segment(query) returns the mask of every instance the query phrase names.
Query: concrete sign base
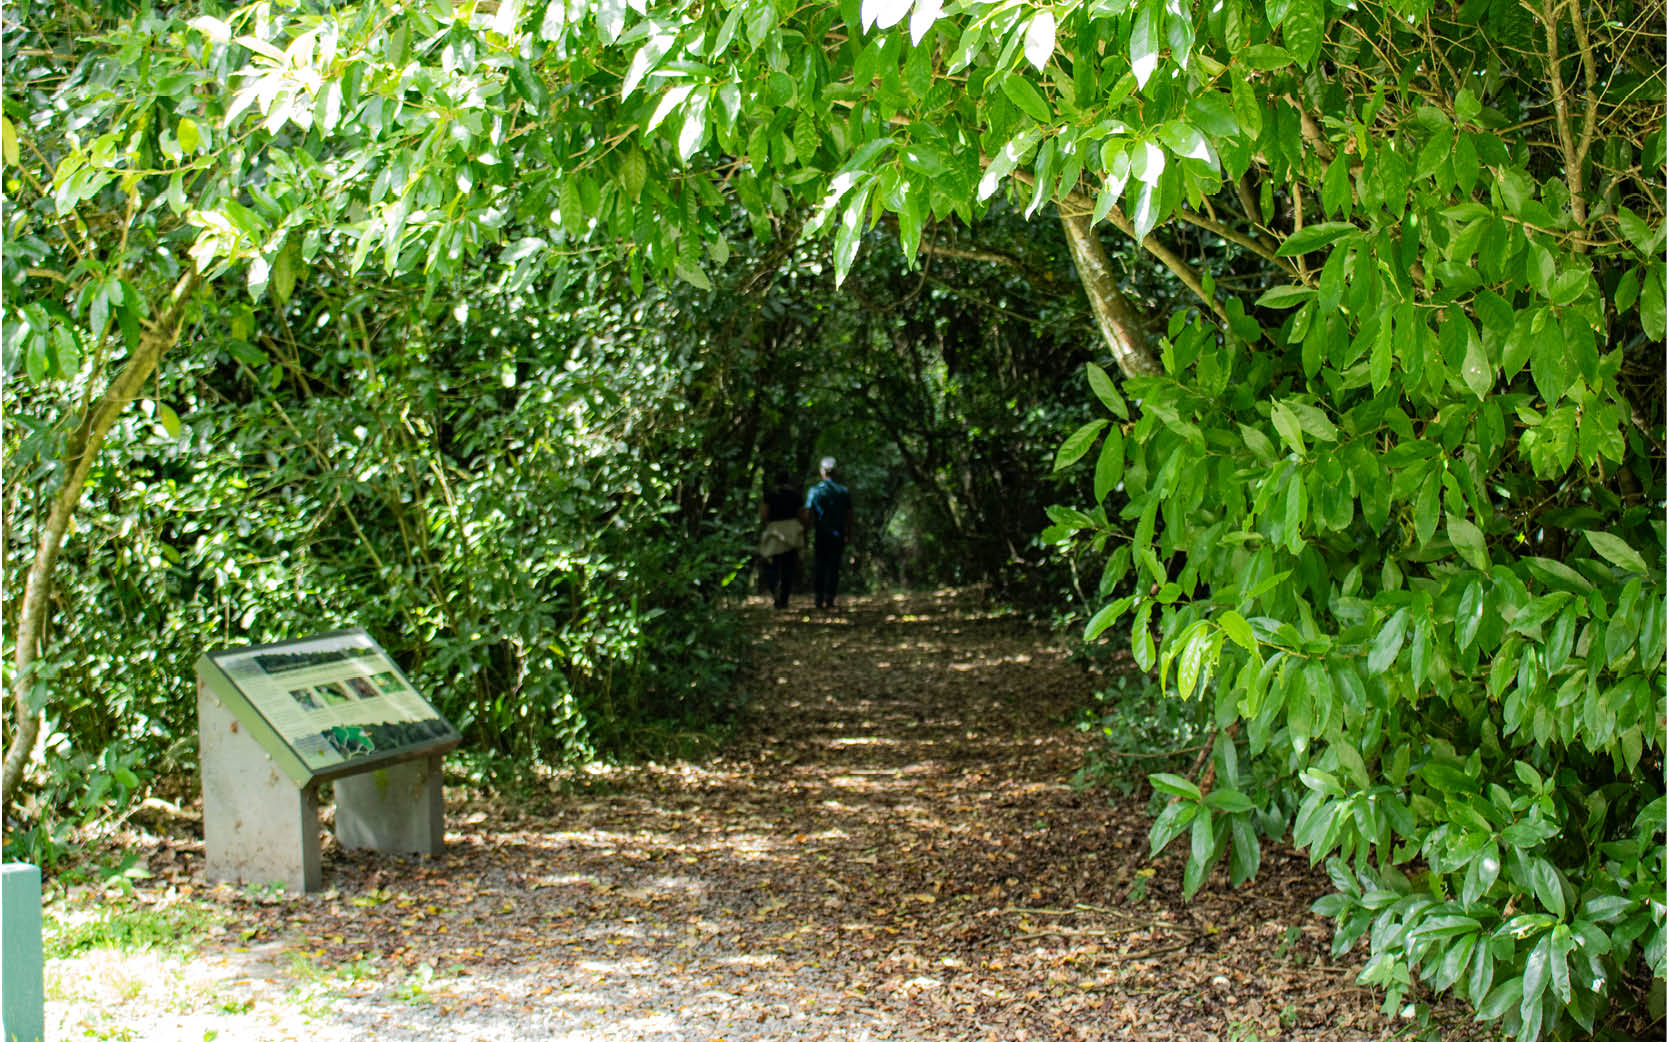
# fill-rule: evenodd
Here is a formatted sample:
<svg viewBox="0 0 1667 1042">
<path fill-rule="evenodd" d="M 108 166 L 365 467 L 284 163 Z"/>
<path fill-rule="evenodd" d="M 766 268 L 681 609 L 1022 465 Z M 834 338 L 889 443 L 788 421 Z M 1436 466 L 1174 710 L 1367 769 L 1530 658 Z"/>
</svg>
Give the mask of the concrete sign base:
<svg viewBox="0 0 1667 1042">
<path fill-rule="evenodd" d="M 443 851 L 444 811 L 442 792 L 442 756 L 434 755 L 421 759 L 411 760 L 367 773 L 340 778 L 334 782 L 336 813 L 336 835 L 342 847 L 349 849 L 369 848 L 385 852 L 437 855 Z"/>
<path fill-rule="evenodd" d="M 316 782 L 299 789 L 246 731 L 242 722 L 199 682 L 198 705 L 206 858 L 205 876 L 212 881 L 281 885 L 296 894 L 321 888 L 322 882 Z"/>
<path fill-rule="evenodd" d="M 207 684 L 198 682 L 198 705 L 206 858 L 205 875 L 210 881 L 278 885 L 295 894 L 322 888 L 318 780 L 298 786 L 248 732 L 247 723 L 231 711 Z M 443 851 L 444 809 L 442 786 L 443 754 L 436 753 L 364 772 L 335 778 L 336 834 L 343 848 L 437 855 Z"/>
<path fill-rule="evenodd" d="M 0 865 L 0 1038 L 22 1042 L 39 1042 L 44 1036 L 44 989 L 42 933 L 41 878 L 39 868 L 30 864 L 13 863 Z"/>
</svg>

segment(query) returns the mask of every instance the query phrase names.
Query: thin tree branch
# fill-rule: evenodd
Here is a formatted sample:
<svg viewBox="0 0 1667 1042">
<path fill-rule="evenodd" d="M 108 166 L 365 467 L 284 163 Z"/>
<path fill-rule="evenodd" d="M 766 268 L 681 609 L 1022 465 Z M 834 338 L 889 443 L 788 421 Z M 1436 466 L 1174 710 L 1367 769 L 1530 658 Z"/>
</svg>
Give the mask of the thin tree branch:
<svg viewBox="0 0 1667 1042">
<path fill-rule="evenodd" d="M 1166 245 L 1149 234 L 1143 239 L 1137 237 L 1135 228 L 1119 206 L 1114 206 L 1107 212 L 1107 220 L 1120 231 L 1138 242 L 1140 246 L 1157 259 L 1206 305 L 1213 314 L 1224 323 L 1228 321 L 1228 316 L 1213 294 L 1206 289 L 1198 272 Z M 1084 193 L 1073 190 L 1059 204 L 1062 216 L 1069 212 L 1086 220 L 1093 212 L 1094 204 Z"/>
<path fill-rule="evenodd" d="M 27 575 L 17 620 L 12 697 L 15 729 L 0 768 L 0 810 L 10 805 L 31 756 L 41 724 L 41 711 L 32 701 L 34 666 L 40 652 L 53 589 L 52 574 L 64 538 L 95 459 L 117 417 L 145 385 L 163 353 L 177 341 L 186 306 L 203 280 L 194 266 L 176 284 L 170 296 L 171 304 L 153 333 L 147 333 L 123 367 L 65 443 L 65 480 L 54 496 L 38 539 L 36 554 Z"/>
</svg>

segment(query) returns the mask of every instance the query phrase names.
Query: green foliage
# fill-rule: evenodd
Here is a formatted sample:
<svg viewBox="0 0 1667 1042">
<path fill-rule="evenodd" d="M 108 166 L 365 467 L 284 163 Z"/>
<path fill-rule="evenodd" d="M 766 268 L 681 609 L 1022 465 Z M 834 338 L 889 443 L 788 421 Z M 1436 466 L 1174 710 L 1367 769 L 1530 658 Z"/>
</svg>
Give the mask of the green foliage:
<svg viewBox="0 0 1667 1042">
<path fill-rule="evenodd" d="M 1091 637 L 1128 618 L 1134 658 L 1180 700 L 1198 700 L 1216 727 L 1215 754 L 1204 776 L 1151 775 L 1166 804 L 1152 827 L 1153 853 L 1186 835 L 1188 893 L 1223 859 L 1234 883 L 1254 873 L 1259 836 L 1283 833 L 1329 870 L 1338 890 L 1317 907 L 1338 920 L 1336 947 L 1371 946 L 1363 977 L 1397 1006 L 1415 982 L 1460 996 L 1516 1037 L 1565 1036 L 1629 1014 L 1639 977 L 1667 974 L 1667 896 L 1659 854 L 1664 835 L 1663 556 L 1659 323 L 1637 290 L 1657 277 L 1662 214 L 1659 111 L 1640 131 L 1593 98 L 1592 118 L 1616 152 L 1645 157 L 1652 185 L 1592 161 L 1576 134 L 1547 145 L 1515 129 L 1552 105 L 1543 78 L 1578 75 L 1576 66 L 1536 50 L 1535 77 L 1432 81 L 1402 92 L 1395 62 L 1428 46 L 1365 7 L 1327 30 L 1324 48 L 1339 76 L 1332 89 L 1302 77 L 1303 54 L 1284 25 L 1285 61 L 1250 69 L 1249 50 L 1220 62 L 1257 83 L 1258 114 L 1203 133 L 1225 166 L 1248 164 L 1272 187 L 1255 219 L 1273 219 L 1267 200 L 1319 200 L 1306 225 L 1275 236 L 1278 249 L 1236 263 L 1263 291 L 1224 325 L 1202 312 L 1175 312 L 1162 345 L 1165 375 L 1123 384 L 1134 410 L 1107 399 L 1106 440 L 1090 426 L 1065 439 L 1060 461 L 1086 460 L 1103 443 L 1091 509 L 1056 507 L 1050 539 L 1083 539 L 1106 560 Z M 1444 59 L 1466 69 L 1497 46 L 1467 7 L 1437 35 L 1458 40 Z M 1644 69 L 1648 92 L 1659 97 L 1660 74 Z"/>
<path fill-rule="evenodd" d="M 1073 785 L 1114 788 L 1129 796 L 1153 773 L 1186 773 L 1209 747 L 1210 721 L 1208 706 L 1198 701 L 1174 699 L 1147 677 L 1119 673 L 1111 686 L 1095 691 L 1094 704 L 1077 724 L 1079 730 L 1096 732 L 1103 742 L 1089 753 L 1088 762 L 1073 775 Z"/>
<path fill-rule="evenodd" d="M 421 324 L 395 300 L 369 325 L 317 324 L 306 348 L 232 303 L 232 342 L 187 358 L 158 385 L 182 418 L 174 432 L 139 410 L 124 421 L 86 500 L 58 594 L 63 610 L 40 679 L 59 693 L 28 808 L 35 824 L 10 836 L 50 867 L 77 829 L 110 820 L 150 776 L 187 773 L 194 761 L 193 659 L 209 646 L 274 640 L 350 624 L 367 625 L 479 752 L 531 765 L 687 750 L 737 707 L 728 691 L 739 634 L 732 614 L 711 611 L 746 558 L 736 531 L 683 516 L 682 496 L 708 479 L 701 460 L 682 451 L 700 432 L 656 423 L 655 410 L 678 408 L 691 370 L 660 365 L 651 345 L 631 349 L 626 338 L 589 340 L 575 332 L 609 322 L 612 305 L 577 311 L 536 350 L 480 335 L 492 297 L 479 294 L 473 321 Z M 40 500 L 14 494 L 14 554 L 30 540 Z M 296 297 L 320 316 L 347 312 L 318 282 Z M 27 388 L 11 387 L 18 410 L 39 408 Z M 8 453 L 8 466 L 35 465 L 26 450 Z"/>
<path fill-rule="evenodd" d="M 29 421 L 8 429 L 8 489 L 50 487 L 64 468 L 64 439 L 190 263 L 221 282 L 200 338 L 118 437 L 69 552 L 81 577 L 54 634 L 69 647 L 23 684 L 26 703 L 98 685 L 119 650 L 190 646 L 189 633 L 240 639 L 360 614 L 487 746 L 559 757 L 641 718 L 678 718 L 723 680 L 705 650 L 710 598 L 734 577 L 758 455 L 856 445 L 908 472 L 875 479 L 865 503 L 906 502 L 930 557 L 1006 562 L 1054 467 L 1093 465 L 1091 503 L 1050 508 L 1044 538 L 1104 559 L 1089 636 L 1128 618 L 1135 664 L 1208 709 L 1217 737 L 1206 778 L 1161 771 L 1156 849 L 1189 834 L 1188 891 L 1223 857 L 1235 879 L 1254 873 L 1259 836 L 1284 828 L 1336 873 L 1340 938 L 1372 945 L 1371 979 L 1398 997 L 1414 979 L 1453 991 L 1524 1039 L 1594 1028 L 1634 976 L 1667 970 L 1661 866 L 1662 610 L 1663 73 L 1638 41 L 1654 8 L 1628 0 L 1552 5 L 1066 3 L 571 4 L 256 4 L 193 17 L 83 9 L 43 20 L 4 102 L 8 195 L 5 362 Z M 1091 368 L 1087 410 L 1046 393 L 1082 362 L 1080 316 L 1034 336 L 955 338 L 969 312 L 880 276 L 864 294 L 863 247 L 891 232 L 922 271 L 959 249 L 947 229 L 1052 206 L 1114 225 L 1156 258 L 1123 281 L 1160 316 L 1162 375 L 1121 383 Z M 56 698 L 80 734 L 177 733 L 179 689 L 119 680 L 114 697 Z M 827 266 L 860 308 L 773 312 L 757 298 L 804 233 L 827 242 Z M 796 402 L 872 399 L 867 432 L 838 432 L 824 407 L 800 423 Z M 833 347 L 836 381 L 800 395 L 787 371 Z M 982 289 L 988 313 L 1011 315 L 1029 276 Z M 41 508 L 20 493 L 7 542 L 26 545 Z M 94 597 L 112 561 L 142 594 Z M 591 271 L 605 264 L 648 302 L 640 308 Z M 573 306 L 568 285 L 607 289 L 593 309 Z M 544 314 L 567 307 L 574 322 L 546 336 Z M 134 498 L 168 524 L 134 524 Z"/>
</svg>

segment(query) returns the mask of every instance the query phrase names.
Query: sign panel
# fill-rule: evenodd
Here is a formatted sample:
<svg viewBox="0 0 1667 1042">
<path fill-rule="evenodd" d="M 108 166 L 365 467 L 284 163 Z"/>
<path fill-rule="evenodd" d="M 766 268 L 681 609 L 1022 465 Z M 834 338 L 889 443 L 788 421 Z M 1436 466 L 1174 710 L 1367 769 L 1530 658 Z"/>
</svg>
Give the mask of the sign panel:
<svg viewBox="0 0 1667 1042">
<path fill-rule="evenodd" d="M 456 730 L 426 700 L 365 630 L 357 628 L 311 638 L 255 647 L 208 652 L 199 661 L 199 676 L 243 723 L 297 785 L 358 772 L 424 754 L 449 750 L 461 740 Z"/>
</svg>

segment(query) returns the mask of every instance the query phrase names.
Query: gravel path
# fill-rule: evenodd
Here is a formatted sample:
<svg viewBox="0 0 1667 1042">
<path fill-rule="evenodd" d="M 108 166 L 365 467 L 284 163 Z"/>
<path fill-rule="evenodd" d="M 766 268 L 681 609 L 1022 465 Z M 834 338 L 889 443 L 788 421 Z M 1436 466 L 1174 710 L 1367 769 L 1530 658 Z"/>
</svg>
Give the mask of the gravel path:
<svg viewBox="0 0 1667 1042">
<path fill-rule="evenodd" d="M 1044 634 L 1013 619 L 984 614 L 965 595 L 859 599 L 839 614 L 776 613 L 749 605 L 759 638 L 754 723 L 724 755 L 708 763 L 595 772 L 581 790 L 551 788 L 510 803 L 450 808 L 447 855 L 432 862 L 326 851 L 326 893 L 289 899 L 221 888 L 194 893 L 223 907 L 226 924 L 187 962 L 135 956 L 101 968 L 86 959 L 53 964 L 52 1038 L 567 1041 L 679 1042 L 683 1040 L 1384 1039 L 1402 1032 L 1352 980 L 1354 969 L 1325 959 L 1326 926 L 1305 911 L 1323 885 L 1299 858 L 1270 849 L 1260 882 L 1233 891 L 1217 878 L 1191 904 L 1178 901 L 1179 869 L 1168 857 L 1146 864 L 1144 810 L 1067 787 L 1086 738 L 1061 725 L 1089 683 Z M 154 854 L 188 879 L 201 848 L 185 842 Z"/>
</svg>

